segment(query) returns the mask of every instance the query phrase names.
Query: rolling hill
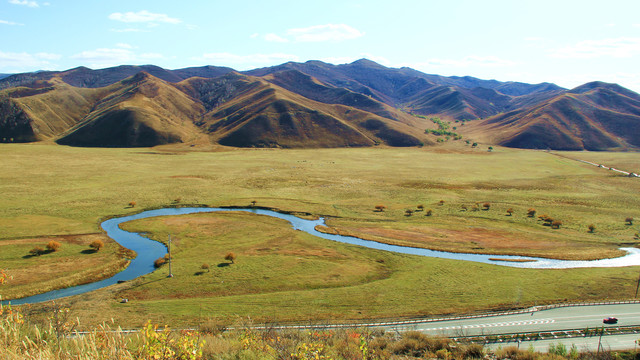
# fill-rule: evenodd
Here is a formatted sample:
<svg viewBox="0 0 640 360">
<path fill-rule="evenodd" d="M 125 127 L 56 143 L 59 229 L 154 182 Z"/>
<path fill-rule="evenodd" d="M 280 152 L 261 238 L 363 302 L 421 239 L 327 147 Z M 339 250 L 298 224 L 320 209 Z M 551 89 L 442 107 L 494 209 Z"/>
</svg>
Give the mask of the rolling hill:
<svg viewBox="0 0 640 360">
<path fill-rule="evenodd" d="M 627 149 L 640 147 L 640 95 L 614 84 L 593 82 L 575 88 L 538 105 L 517 110 L 489 118 L 471 125 L 471 132 L 483 137 L 485 141 L 511 147 L 541 149 L 574 150 L 594 150 Z"/>
<path fill-rule="evenodd" d="M 126 65 L 96 70 L 81 67 L 59 72 L 47 71 L 10 75 L 0 79 L 0 142 L 55 141 L 64 145 L 115 147 L 152 146 L 176 142 L 195 143 L 207 142 L 239 147 L 333 147 L 386 145 L 391 146 L 422 146 L 442 138 L 424 131 L 438 126 L 428 119 L 435 116 L 465 124 L 456 131 L 465 138 L 488 143 L 521 148 L 581 149 L 596 150 L 640 148 L 640 95 L 614 84 L 592 82 L 568 91 L 550 83 L 531 84 L 425 74 L 409 68 L 388 68 L 364 58 L 350 64 L 334 65 L 318 61 L 294 62 L 242 72 L 224 67 L 208 66 L 171 70 L 151 65 L 135 66 Z"/>
</svg>

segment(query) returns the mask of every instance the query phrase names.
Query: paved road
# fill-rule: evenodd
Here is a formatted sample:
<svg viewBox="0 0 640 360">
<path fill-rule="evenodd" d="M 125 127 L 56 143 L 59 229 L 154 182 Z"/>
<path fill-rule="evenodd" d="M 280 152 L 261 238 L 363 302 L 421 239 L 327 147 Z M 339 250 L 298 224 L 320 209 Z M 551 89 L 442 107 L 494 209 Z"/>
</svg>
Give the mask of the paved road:
<svg viewBox="0 0 640 360">
<path fill-rule="evenodd" d="M 493 350 L 513 346 L 518 347 L 522 350 L 527 350 L 531 348 L 535 351 L 540 352 L 548 352 L 550 345 L 556 345 L 560 343 L 564 344 L 567 350 L 574 346 L 581 352 L 597 351 L 598 348 L 599 336 L 593 336 L 591 337 L 579 337 L 556 339 L 524 341 L 519 344 L 515 342 L 486 344 L 485 348 Z M 615 335 L 603 336 L 601 340 L 601 351 L 618 350 L 626 350 L 633 349 L 640 350 L 636 342 L 640 338 L 640 334 L 627 334 L 623 335 Z"/>
<path fill-rule="evenodd" d="M 485 335 L 493 335 L 511 333 L 548 332 L 569 329 L 583 329 L 588 328 L 592 329 L 603 326 L 602 319 L 611 316 L 617 317 L 619 321 L 617 325 L 604 325 L 607 327 L 640 325 L 640 304 L 622 304 L 618 305 L 606 305 L 565 307 L 514 315 L 496 316 L 480 318 L 433 322 L 418 324 L 383 327 L 388 331 L 397 331 L 418 330 L 430 334 L 451 337 Z"/>
</svg>

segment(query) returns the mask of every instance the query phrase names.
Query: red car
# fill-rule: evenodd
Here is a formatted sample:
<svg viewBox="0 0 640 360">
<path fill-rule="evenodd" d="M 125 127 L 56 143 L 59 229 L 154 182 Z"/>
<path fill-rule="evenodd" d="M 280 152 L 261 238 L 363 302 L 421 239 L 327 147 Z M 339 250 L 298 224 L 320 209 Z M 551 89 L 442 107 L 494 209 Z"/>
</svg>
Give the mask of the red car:
<svg viewBox="0 0 640 360">
<path fill-rule="evenodd" d="M 603 318 L 603 323 L 606 324 L 616 324 L 618 321 L 618 319 L 614 317 L 608 317 L 604 319 Z"/>
</svg>

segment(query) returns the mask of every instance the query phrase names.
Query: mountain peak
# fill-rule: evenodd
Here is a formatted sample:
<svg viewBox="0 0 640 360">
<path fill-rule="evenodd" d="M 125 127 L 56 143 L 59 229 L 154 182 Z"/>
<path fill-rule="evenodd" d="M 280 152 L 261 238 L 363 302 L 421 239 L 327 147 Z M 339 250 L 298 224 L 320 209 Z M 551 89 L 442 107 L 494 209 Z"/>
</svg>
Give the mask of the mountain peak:
<svg viewBox="0 0 640 360">
<path fill-rule="evenodd" d="M 364 58 L 362 58 L 351 63 L 350 65 L 355 65 L 363 67 L 376 68 L 385 68 L 385 67 L 371 60 Z"/>
</svg>

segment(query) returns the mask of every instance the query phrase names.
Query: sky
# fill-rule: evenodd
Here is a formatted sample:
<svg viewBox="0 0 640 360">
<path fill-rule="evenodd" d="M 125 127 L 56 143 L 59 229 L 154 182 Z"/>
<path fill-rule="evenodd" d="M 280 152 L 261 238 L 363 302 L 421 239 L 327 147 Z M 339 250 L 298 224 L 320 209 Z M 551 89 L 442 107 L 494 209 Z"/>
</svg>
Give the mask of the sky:
<svg viewBox="0 0 640 360">
<path fill-rule="evenodd" d="M 81 65 L 95 69 L 121 65 L 153 64 L 169 69 L 208 65 L 223 66 L 244 70 L 276 65 L 291 61 L 319 60 L 337 65 L 365 58 L 393 68 L 406 66 L 430 74 L 533 83 L 551 82 L 568 89 L 595 80 L 616 83 L 640 93 L 640 0 L 577 1 L 569 0 L 511 0 L 507 1 L 425 0 L 330 0 L 316 1 L 294 0 L 180 0 L 0 0 L 0 73 L 13 73 L 43 70 L 67 70 Z"/>
</svg>

